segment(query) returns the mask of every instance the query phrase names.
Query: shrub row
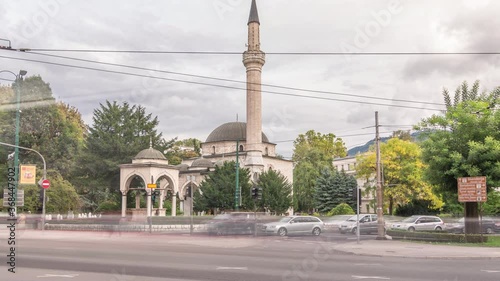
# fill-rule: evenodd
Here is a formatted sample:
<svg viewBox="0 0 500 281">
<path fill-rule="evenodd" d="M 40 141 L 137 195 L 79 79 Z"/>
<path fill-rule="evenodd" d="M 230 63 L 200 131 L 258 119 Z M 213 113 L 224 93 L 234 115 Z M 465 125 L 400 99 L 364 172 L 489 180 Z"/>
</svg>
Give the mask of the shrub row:
<svg viewBox="0 0 500 281">
<path fill-rule="evenodd" d="M 411 240 L 419 241 L 438 242 L 468 243 L 483 243 L 488 241 L 488 236 L 484 236 L 479 234 L 467 234 L 469 235 L 461 234 L 454 234 L 443 232 L 436 231 L 434 232 L 412 232 L 396 230 L 388 230 L 386 234 L 390 236 L 394 239 Z"/>
</svg>

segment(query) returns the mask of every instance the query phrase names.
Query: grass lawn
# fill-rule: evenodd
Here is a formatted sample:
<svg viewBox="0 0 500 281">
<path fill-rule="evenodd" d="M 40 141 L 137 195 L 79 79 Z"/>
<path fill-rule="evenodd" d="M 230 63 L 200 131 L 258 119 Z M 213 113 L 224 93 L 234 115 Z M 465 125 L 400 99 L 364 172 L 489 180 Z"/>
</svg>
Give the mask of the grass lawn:
<svg viewBox="0 0 500 281">
<path fill-rule="evenodd" d="M 425 243 L 429 244 L 442 245 L 462 246 L 477 247 L 500 247 L 500 236 L 488 236 L 488 241 L 485 243 L 461 243 L 441 242 L 424 242 L 420 241 L 420 243 Z"/>
</svg>

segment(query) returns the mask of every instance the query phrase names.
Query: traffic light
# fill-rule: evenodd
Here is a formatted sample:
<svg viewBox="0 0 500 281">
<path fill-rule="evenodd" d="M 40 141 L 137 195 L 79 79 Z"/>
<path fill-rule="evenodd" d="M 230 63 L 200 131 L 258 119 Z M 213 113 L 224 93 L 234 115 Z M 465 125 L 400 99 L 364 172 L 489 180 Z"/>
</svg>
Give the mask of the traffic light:
<svg viewBox="0 0 500 281">
<path fill-rule="evenodd" d="M 262 200 L 262 187 L 257 187 L 257 200 Z"/>
<path fill-rule="evenodd" d="M 251 194 L 253 199 L 257 199 L 259 194 L 258 189 L 258 187 L 257 186 L 253 186 L 251 190 Z"/>
</svg>

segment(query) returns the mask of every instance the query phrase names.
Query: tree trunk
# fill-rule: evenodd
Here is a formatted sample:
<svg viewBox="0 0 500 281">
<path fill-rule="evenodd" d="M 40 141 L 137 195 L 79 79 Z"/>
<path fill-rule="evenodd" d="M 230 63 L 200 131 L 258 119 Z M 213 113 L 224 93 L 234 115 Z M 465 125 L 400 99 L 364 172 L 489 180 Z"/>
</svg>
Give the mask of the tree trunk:
<svg viewBox="0 0 500 281">
<path fill-rule="evenodd" d="M 465 205 L 465 221 L 464 219 L 465 227 L 465 233 L 468 234 L 480 234 L 479 216 L 478 203 L 476 202 L 466 202 Z"/>
<path fill-rule="evenodd" d="M 393 213 L 393 203 L 394 205 L 393 199 L 391 196 L 389 199 L 389 215 L 392 215 Z"/>
</svg>

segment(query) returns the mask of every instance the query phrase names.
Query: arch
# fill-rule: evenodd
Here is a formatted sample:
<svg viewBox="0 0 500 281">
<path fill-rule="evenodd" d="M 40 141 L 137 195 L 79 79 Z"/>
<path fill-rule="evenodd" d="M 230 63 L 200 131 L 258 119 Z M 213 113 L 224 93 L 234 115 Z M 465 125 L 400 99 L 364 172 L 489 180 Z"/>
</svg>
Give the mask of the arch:
<svg viewBox="0 0 500 281">
<path fill-rule="evenodd" d="M 268 156 L 269 154 L 269 152 L 268 147 L 265 147 L 265 155 Z"/>
<path fill-rule="evenodd" d="M 216 147 L 214 146 L 212 146 L 212 154 L 216 154 Z"/>
<path fill-rule="evenodd" d="M 239 152 L 243 152 L 244 150 L 244 146 L 243 145 L 239 145 Z"/>
</svg>

